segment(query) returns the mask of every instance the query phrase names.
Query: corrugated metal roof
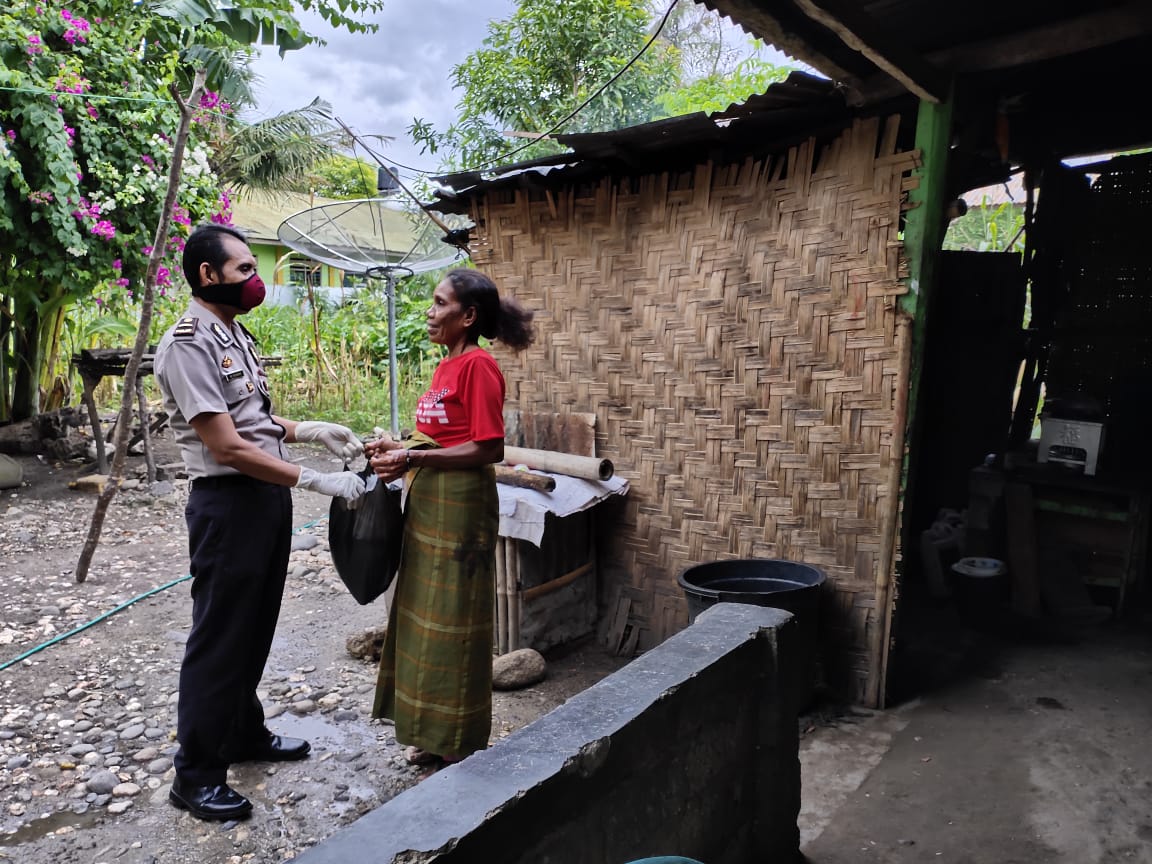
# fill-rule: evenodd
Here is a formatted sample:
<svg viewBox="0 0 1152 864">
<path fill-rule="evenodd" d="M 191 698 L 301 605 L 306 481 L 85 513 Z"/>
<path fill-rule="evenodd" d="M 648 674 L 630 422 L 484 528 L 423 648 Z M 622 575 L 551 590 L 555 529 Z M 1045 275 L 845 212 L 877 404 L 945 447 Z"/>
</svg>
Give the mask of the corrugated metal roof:
<svg viewBox="0 0 1152 864">
<path fill-rule="evenodd" d="M 642 169 L 646 172 L 690 164 L 705 154 L 721 160 L 726 154 L 743 155 L 776 151 L 783 145 L 807 137 L 823 127 L 841 127 L 854 115 L 833 81 L 803 72 L 792 72 L 786 81 L 773 84 L 764 92 L 715 114 L 696 113 L 607 132 L 558 135 L 555 139 L 569 151 L 483 171 L 458 172 L 434 178 L 460 196 L 512 182 L 550 182 L 563 175 L 566 183 L 585 173 L 622 173 Z M 435 209 L 460 212 L 464 204 L 453 204 L 450 197 Z"/>
</svg>

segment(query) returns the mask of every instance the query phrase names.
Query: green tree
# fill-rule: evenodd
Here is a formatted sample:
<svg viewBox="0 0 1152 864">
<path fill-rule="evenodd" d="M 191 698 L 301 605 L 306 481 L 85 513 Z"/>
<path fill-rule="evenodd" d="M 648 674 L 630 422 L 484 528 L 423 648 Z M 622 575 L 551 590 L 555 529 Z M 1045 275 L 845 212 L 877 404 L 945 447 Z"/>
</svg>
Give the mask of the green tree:
<svg viewBox="0 0 1152 864">
<path fill-rule="evenodd" d="M 313 167 L 304 178 L 305 182 L 297 186 L 298 191 L 313 192 L 323 197 L 337 199 L 347 199 L 370 198 L 377 196 L 377 166 L 356 158 L 337 154 L 321 161 Z"/>
<path fill-rule="evenodd" d="M 660 98 L 661 107 L 668 116 L 676 116 L 701 111 L 709 113 L 720 112 L 734 104 L 743 102 L 751 95 L 763 93 L 771 84 L 786 79 L 792 68 L 785 66 L 777 66 L 754 55 L 742 58 L 732 69 L 715 71 L 691 81 L 679 88 L 664 94 Z"/>
<path fill-rule="evenodd" d="M 11 4 L 0 16 L 0 293 L 0 419 L 23 419 L 37 412 L 48 375 L 55 367 L 67 311 L 78 299 L 94 296 L 109 312 L 132 305 L 159 213 L 177 111 L 168 89 L 185 79 L 194 65 L 214 66 L 216 88 L 242 85 L 246 45 L 275 39 L 283 50 L 312 41 L 293 16 L 291 0 L 244 0 L 230 5 L 212 0 L 79 0 L 63 6 L 60 0 Z M 211 167 L 212 145 L 230 108 L 218 90 L 206 95 L 190 144 L 175 219 L 182 226 L 209 218 L 227 219 L 227 206 Z M 368 28 L 349 16 L 380 8 L 380 0 L 308 0 L 302 5 L 351 30 Z M 172 280 L 173 260 L 157 279 L 161 290 Z M 169 250 L 174 260 L 182 247 L 182 236 L 173 236 Z"/>
<path fill-rule="evenodd" d="M 572 111 L 627 64 L 648 40 L 649 15 L 642 0 L 522 0 L 510 20 L 491 22 L 482 47 L 452 69 L 453 85 L 462 91 L 457 121 L 443 133 L 417 118 L 408 131 L 429 152 L 443 154 L 448 168 L 459 168 L 499 160 L 525 140 L 519 136 L 545 132 Z M 657 41 L 625 74 L 564 127 L 563 132 L 589 132 L 620 128 L 652 119 L 659 114 L 658 96 L 677 85 L 679 59 L 673 46 Z M 518 157 L 524 159 L 561 150 L 554 141 L 539 141 Z"/>
</svg>

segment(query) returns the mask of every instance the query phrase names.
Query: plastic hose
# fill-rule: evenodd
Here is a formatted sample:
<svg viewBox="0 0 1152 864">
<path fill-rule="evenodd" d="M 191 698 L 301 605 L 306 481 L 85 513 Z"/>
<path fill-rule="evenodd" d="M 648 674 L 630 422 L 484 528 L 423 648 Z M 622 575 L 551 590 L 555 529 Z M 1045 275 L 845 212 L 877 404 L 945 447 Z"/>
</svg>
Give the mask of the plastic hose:
<svg viewBox="0 0 1152 864">
<path fill-rule="evenodd" d="M 119 612 L 142 600 L 159 593 L 192 578 L 190 573 L 152 589 L 129 600 L 109 611 L 65 633 L 57 635 L 51 639 L 28 650 L 16 657 L 0 665 L 0 672 L 21 661 L 53 645 L 61 642 L 109 618 Z M 296 534 L 323 521 L 327 517 L 322 517 L 293 529 L 292 534 Z"/>
</svg>

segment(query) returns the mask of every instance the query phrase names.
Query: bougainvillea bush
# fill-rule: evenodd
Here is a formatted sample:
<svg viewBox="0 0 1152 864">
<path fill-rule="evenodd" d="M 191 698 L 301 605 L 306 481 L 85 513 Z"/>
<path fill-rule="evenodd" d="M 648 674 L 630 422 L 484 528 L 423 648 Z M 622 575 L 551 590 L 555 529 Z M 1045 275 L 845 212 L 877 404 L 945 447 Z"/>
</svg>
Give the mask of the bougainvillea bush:
<svg viewBox="0 0 1152 864">
<path fill-rule="evenodd" d="M 90 299 L 101 312 L 88 326 L 114 329 L 132 319 L 130 308 L 147 260 L 165 190 L 171 149 L 170 140 L 180 115 L 169 88 L 177 70 L 178 54 L 147 40 L 156 20 L 128 0 L 96 3 L 23 2 L 0 14 L 0 278 L 3 288 L 3 333 L 12 349 L 4 359 L 3 416 L 26 417 L 38 408 L 40 372 L 55 372 L 50 353 L 57 353 L 70 308 L 78 301 Z M 208 168 L 207 136 L 194 130 L 175 214 L 178 229 L 169 240 L 169 261 L 158 277 L 158 291 L 171 285 L 188 225 L 205 219 L 227 220 L 227 202 Z"/>
</svg>

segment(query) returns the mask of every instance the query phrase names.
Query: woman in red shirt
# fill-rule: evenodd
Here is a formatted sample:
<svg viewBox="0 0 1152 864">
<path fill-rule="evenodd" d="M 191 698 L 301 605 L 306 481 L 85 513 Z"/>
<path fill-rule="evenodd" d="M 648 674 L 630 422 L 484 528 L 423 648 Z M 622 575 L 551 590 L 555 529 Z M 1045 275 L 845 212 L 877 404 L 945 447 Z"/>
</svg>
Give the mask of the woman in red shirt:
<svg viewBox="0 0 1152 864">
<path fill-rule="evenodd" d="M 403 551 L 380 664 L 373 716 L 393 719 L 398 743 L 408 745 L 404 756 L 414 764 L 453 762 L 487 746 L 490 733 L 495 550 L 498 524 L 498 501 L 492 465 L 503 460 L 505 382 L 495 359 L 478 345 L 479 338 L 496 339 L 518 352 L 533 342 L 532 315 L 513 300 L 500 297 L 493 282 L 475 269 L 452 270 L 435 289 L 427 316 L 430 341 L 448 348 L 427 391 L 416 404 L 416 434 L 402 443 L 385 439 L 367 446 L 374 472 L 385 482 L 405 476 L 405 521 Z"/>
</svg>

